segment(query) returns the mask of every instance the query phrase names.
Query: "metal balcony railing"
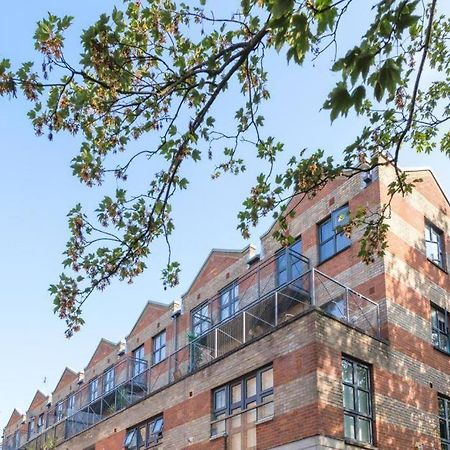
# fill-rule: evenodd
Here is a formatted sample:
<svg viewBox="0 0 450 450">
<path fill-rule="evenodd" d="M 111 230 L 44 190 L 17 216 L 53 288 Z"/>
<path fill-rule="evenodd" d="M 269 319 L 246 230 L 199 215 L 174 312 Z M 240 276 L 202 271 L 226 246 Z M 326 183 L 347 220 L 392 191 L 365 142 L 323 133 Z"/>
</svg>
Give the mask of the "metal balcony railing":
<svg viewBox="0 0 450 450">
<path fill-rule="evenodd" d="M 102 374 L 82 387 L 64 400 L 64 404 L 55 404 L 46 414 L 47 424 L 46 428 L 43 432 L 30 435 L 24 444 L 18 447 L 12 447 L 11 450 L 18 448 L 22 450 L 37 450 L 49 448 L 83 431 L 93 425 L 107 418 L 112 414 L 129 406 L 147 395 L 148 381 L 147 383 L 148 367 L 147 361 L 125 356 Z"/>
<path fill-rule="evenodd" d="M 188 343 L 157 364 L 149 368 L 146 361 L 128 357 L 121 360 L 114 366 L 67 398 L 63 407 L 55 405 L 48 412 L 45 432 L 31 436 L 25 444 L 21 442 L 19 447 L 7 447 L 3 442 L 4 450 L 36 450 L 60 443 L 136 402 L 155 391 L 186 376 L 217 359 L 233 352 L 257 338 L 274 330 L 281 324 L 296 317 L 312 307 L 318 307 L 340 320 L 374 337 L 380 337 L 380 313 L 378 304 L 314 268 L 309 268 L 309 259 L 291 249 L 287 249 L 263 261 L 239 278 L 202 306 L 201 321 L 194 320 Z"/>
</svg>

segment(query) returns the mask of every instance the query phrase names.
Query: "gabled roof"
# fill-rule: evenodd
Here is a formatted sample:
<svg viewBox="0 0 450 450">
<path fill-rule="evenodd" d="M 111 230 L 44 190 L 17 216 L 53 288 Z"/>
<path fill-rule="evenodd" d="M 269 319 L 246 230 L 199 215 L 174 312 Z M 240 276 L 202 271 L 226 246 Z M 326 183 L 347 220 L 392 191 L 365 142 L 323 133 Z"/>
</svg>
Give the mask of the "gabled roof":
<svg viewBox="0 0 450 450">
<path fill-rule="evenodd" d="M 102 338 L 96 348 L 85 369 L 87 369 L 117 349 L 119 344 L 115 343 L 104 338 Z"/>
<path fill-rule="evenodd" d="M 35 409 L 37 407 L 45 401 L 46 401 L 47 397 L 46 395 L 39 390 L 37 390 L 29 407 L 27 411 Z"/>
<path fill-rule="evenodd" d="M 232 249 L 212 249 L 208 255 L 205 259 L 196 276 L 195 276 L 188 289 L 182 296 L 183 299 L 195 286 L 197 282 L 203 274 L 208 273 L 208 271 L 214 271 L 214 259 L 219 258 L 225 261 L 225 268 L 243 257 L 246 253 L 250 253 L 255 250 L 256 247 L 252 244 L 250 244 L 240 250 Z M 214 276 L 213 272 L 211 275 Z"/>
<path fill-rule="evenodd" d="M 53 393 L 62 388 L 68 384 L 78 379 L 78 374 L 70 368 L 66 367 L 63 372 L 55 388 L 54 387 Z"/>
<path fill-rule="evenodd" d="M 7 428 L 15 424 L 20 420 L 21 420 L 23 415 L 16 409 L 14 409 L 6 425 L 6 429 Z"/>
<path fill-rule="evenodd" d="M 450 206 L 450 202 L 449 198 L 443 188 L 433 171 L 430 167 L 414 167 L 412 168 L 407 168 L 401 169 L 405 172 L 411 173 L 418 172 L 429 172 L 431 175 L 438 188 L 441 192 L 448 205 Z"/>
<path fill-rule="evenodd" d="M 158 302 L 154 301 L 148 301 L 144 307 L 141 313 L 126 338 L 127 340 L 131 336 L 138 330 L 140 325 L 145 322 L 148 316 L 155 316 L 155 319 L 170 309 L 170 305 L 168 304 Z"/>
</svg>

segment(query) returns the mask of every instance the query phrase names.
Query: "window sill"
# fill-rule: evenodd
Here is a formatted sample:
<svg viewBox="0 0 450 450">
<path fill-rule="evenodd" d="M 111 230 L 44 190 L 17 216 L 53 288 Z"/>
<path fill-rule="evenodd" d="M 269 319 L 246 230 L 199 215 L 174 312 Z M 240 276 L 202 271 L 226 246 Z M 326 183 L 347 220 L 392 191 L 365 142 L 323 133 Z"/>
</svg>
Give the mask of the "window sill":
<svg viewBox="0 0 450 450">
<path fill-rule="evenodd" d="M 221 433 L 220 433 L 213 436 L 211 436 L 209 440 L 212 441 L 225 437 L 226 437 L 227 433 L 225 432 Z"/>
<path fill-rule="evenodd" d="M 166 357 L 162 359 L 162 360 L 155 363 L 152 363 L 150 367 L 151 368 L 155 367 L 160 364 L 164 363 L 168 358 L 169 357 Z"/>
<path fill-rule="evenodd" d="M 261 419 L 255 422 L 256 424 L 257 425 L 265 423 L 273 420 L 274 419 L 274 415 L 264 418 Z"/>
<path fill-rule="evenodd" d="M 433 345 L 433 348 L 439 352 L 447 356 L 450 356 L 450 352 L 440 348 L 441 347 L 439 347 L 435 345 Z"/>
<path fill-rule="evenodd" d="M 442 266 L 438 264 L 432 260 L 428 258 L 427 257 L 428 262 L 432 264 L 434 266 L 439 269 L 443 272 L 448 275 L 448 272 L 445 267 Z"/>
<path fill-rule="evenodd" d="M 344 441 L 346 444 L 358 447 L 363 449 L 374 450 L 378 450 L 378 448 L 369 443 L 359 441 L 349 438 L 345 438 Z"/>
<path fill-rule="evenodd" d="M 351 242 L 349 245 L 340 250 L 329 257 L 323 260 L 319 260 L 318 265 L 317 263 L 316 267 L 320 267 L 323 264 L 329 261 L 338 255 L 344 252 L 350 248 L 351 246 Z"/>
</svg>

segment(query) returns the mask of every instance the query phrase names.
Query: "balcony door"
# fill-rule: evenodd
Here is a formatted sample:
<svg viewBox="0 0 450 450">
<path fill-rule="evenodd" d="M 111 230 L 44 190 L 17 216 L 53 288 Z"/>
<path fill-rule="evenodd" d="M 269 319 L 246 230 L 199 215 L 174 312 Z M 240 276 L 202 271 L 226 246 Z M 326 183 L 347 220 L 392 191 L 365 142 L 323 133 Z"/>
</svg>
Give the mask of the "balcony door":
<svg viewBox="0 0 450 450">
<path fill-rule="evenodd" d="M 277 286 L 281 286 L 299 278 L 303 272 L 303 265 L 304 263 L 302 259 L 302 243 L 301 239 L 298 239 L 288 247 L 280 251 L 277 260 Z"/>
</svg>

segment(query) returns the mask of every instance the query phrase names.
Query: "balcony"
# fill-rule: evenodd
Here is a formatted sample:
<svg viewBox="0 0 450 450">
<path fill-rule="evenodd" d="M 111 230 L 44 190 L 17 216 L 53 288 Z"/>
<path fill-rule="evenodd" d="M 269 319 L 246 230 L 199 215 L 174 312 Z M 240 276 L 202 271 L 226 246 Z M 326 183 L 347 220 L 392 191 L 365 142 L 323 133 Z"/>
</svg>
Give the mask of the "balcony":
<svg viewBox="0 0 450 450">
<path fill-rule="evenodd" d="M 72 437 L 106 418 L 138 401 L 148 394 L 148 368 L 147 361 L 126 356 L 98 377 L 85 385 L 68 397 L 63 404 L 64 408 L 58 409 L 58 405 L 54 405 L 47 413 L 47 426 L 45 431 L 31 435 L 26 445 L 18 447 L 12 447 L 11 450 L 18 448 L 25 450 L 38 450 L 52 446 Z"/>
<path fill-rule="evenodd" d="M 2 450 L 37 450 L 51 444 L 58 444 L 105 419 L 114 413 L 128 407 L 154 392 L 182 378 L 264 335 L 272 332 L 285 322 L 292 320 L 308 310 L 315 307 L 359 330 L 374 337 L 380 337 L 380 313 L 378 304 L 316 269 L 310 268 L 309 259 L 289 248 L 254 266 L 200 308 L 201 315 L 197 317 L 187 344 L 156 365 L 149 368 L 146 361 L 125 357 L 95 380 L 85 385 L 65 400 L 64 408 L 52 407 L 47 414 L 46 430 L 38 435 L 31 436 L 26 444 L 22 440 L 19 447 L 10 445 L 8 438 L 4 441 Z"/>
</svg>

